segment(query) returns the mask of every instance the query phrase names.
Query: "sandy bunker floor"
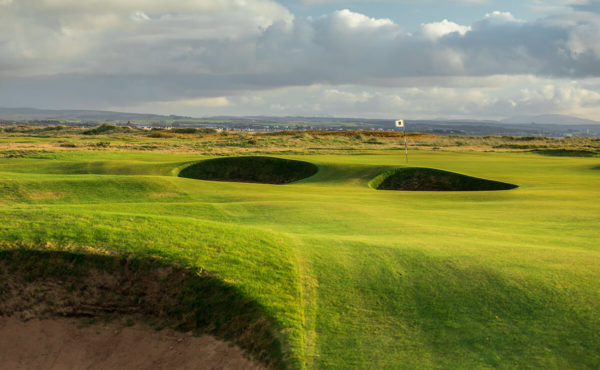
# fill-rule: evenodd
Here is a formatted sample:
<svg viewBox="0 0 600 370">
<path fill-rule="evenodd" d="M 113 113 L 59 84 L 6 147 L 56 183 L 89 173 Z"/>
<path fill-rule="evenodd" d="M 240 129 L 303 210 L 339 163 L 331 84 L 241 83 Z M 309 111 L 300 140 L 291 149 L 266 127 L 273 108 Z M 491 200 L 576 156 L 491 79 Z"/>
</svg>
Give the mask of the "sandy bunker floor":
<svg viewBox="0 0 600 370">
<path fill-rule="evenodd" d="M 7 369 L 189 369 L 264 369 L 244 357 L 242 350 L 225 342 L 217 340 L 210 336 L 194 337 L 190 334 L 182 333 L 169 329 L 158 331 L 144 325 L 125 327 L 116 323 L 98 324 L 82 327 L 82 321 L 75 319 L 59 319 L 22 321 L 14 317 L 0 317 L 0 368 Z"/>
</svg>

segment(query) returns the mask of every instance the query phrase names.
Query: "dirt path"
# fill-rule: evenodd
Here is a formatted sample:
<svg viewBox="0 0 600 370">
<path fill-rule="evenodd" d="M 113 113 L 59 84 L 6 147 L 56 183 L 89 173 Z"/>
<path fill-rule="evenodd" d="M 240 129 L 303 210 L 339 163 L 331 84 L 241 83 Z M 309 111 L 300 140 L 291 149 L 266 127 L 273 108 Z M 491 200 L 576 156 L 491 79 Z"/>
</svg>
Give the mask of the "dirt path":
<svg viewBox="0 0 600 370">
<path fill-rule="evenodd" d="M 156 331 L 149 327 L 138 324 L 130 327 L 125 327 L 116 323 L 100 324 L 81 327 L 81 321 L 74 319 L 29 320 L 25 322 L 13 317 L 0 317 L 0 369 L 262 369 L 264 368 L 244 358 L 242 350 L 227 343 L 208 336 L 196 337 L 169 329 Z"/>
</svg>

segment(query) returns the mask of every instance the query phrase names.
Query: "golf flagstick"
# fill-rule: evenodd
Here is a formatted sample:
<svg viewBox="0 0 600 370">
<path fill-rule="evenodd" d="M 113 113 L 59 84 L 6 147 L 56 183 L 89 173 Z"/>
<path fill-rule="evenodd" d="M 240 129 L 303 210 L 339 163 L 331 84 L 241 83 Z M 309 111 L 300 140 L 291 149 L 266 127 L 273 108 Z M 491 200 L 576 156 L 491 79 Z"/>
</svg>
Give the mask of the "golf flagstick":
<svg viewBox="0 0 600 370">
<path fill-rule="evenodd" d="M 404 135 L 405 153 L 406 162 L 408 163 L 408 157 L 407 144 L 406 135 L 406 131 L 404 123 L 404 120 L 400 119 L 402 120 L 396 120 L 395 122 L 395 126 L 398 127 L 402 127 L 403 129 Z"/>
</svg>

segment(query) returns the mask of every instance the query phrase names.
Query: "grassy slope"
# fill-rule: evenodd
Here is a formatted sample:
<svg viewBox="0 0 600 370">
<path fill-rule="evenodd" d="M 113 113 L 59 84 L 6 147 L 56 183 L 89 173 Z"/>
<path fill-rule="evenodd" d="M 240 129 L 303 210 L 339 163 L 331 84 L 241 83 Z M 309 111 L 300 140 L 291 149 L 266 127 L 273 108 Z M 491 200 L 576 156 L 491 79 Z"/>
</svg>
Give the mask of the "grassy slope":
<svg viewBox="0 0 600 370">
<path fill-rule="evenodd" d="M 51 159 L 19 158 L 0 160 L 0 240 L 9 243 L 93 245 L 162 256 L 209 269 L 253 295 L 285 329 L 291 355 L 311 367 L 400 367 L 600 367 L 600 231 L 600 174 L 596 158 L 544 157 L 536 154 L 415 152 L 409 165 L 437 168 L 517 184 L 520 188 L 504 192 L 448 193 L 375 191 L 365 185 L 376 173 L 403 163 L 402 153 L 389 152 L 376 155 L 330 156 L 287 156 L 320 164 L 320 173 L 308 179 L 287 186 L 207 182 L 166 176 L 173 168 L 198 157 L 164 154 L 72 152 L 48 155 Z"/>
</svg>

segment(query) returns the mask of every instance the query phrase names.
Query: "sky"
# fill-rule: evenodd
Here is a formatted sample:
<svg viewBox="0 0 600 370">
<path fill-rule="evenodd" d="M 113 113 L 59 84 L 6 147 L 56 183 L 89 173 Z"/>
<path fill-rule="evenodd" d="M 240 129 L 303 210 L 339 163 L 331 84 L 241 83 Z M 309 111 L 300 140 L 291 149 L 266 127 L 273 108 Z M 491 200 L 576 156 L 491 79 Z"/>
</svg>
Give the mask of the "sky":
<svg viewBox="0 0 600 370">
<path fill-rule="evenodd" d="M 202 117 L 220 115 L 317 116 L 423 119 L 442 118 L 465 119 L 492 119 L 541 114 L 566 114 L 600 121 L 600 0 L 420 0 L 19 0 L 0 0 L 0 107 L 29 107 L 51 109 L 96 109 Z"/>
</svg>

